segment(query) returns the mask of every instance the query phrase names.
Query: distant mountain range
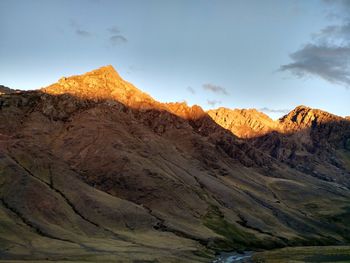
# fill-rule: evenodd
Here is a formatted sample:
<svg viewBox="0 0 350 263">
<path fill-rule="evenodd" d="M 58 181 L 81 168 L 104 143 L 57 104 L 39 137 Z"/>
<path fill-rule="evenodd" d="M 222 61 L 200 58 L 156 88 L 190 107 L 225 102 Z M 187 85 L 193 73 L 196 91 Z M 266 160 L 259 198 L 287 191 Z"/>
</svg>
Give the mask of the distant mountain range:
<svg viewBox="0 0 350 263">
<path fill-rule="evenodd" d="M 61 78 L 58 82 L 40 90 L 14 92 L 1 85 L 0 93 L 0 259 L 19 260 L 68 260 L 100 262 L 132 261 L 147 262 L 209 262 L 216 251 L 249 250 L 301 245 L 336 245 L 350 243 L 350 120 L 319 110 L 300 105 L 276 122 L 257 110 L 219 108 L 206 112 L 199 106 L 189 106 L 184 103 L 161 103 L 122 79 L 110 65 L 79 76 Z"/>
<path fill-rule="evenodd" d="M 0 95 L 3 94 L 8 94 L 16 92 L 16 90 L 14 90 L 2 85 L 0 85 Z"/>
</svg>

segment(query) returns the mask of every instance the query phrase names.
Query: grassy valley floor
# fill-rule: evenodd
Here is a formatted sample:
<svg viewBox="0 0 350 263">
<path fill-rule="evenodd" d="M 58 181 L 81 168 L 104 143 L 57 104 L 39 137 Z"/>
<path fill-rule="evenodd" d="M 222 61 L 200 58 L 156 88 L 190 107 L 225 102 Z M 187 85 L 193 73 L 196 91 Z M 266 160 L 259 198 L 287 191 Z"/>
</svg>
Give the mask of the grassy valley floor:
<svg viewBox="0 0 350 263">
<path fill-rule="evenodd" d="M 346 262 L 350 262 L 350 246 L 319 246 L 315 247 L 302 247 L 286 248 L 267 251 L 255 253 L 251 258 L 252 262 L 259 263 L 270 263 L 291 262 L 295 263 L 306 262 L 325 262 L 329 263 L 334 262 L 340 262 L 344 263 Z"/>
</svg>

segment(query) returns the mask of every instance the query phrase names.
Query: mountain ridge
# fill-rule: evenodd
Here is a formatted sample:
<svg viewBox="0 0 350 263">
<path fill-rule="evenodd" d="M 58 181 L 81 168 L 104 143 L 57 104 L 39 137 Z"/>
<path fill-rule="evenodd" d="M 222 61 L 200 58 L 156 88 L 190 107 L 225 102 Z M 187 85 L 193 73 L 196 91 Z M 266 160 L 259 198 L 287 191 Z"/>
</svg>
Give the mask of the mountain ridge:
<svg viewBox="0 0 350 263">
<path fill-rule="evenodd" d="M 183 110 L 190 112 L 193 107 L 199 111 L 204 111 L 199 105 L 195 105 L 189 106 L 185 103 L 177 102 L 159 102 L 146 93 L 143 92 L 131 84 L 122 79 L 113 66 L 107 65 L 81 75 L 77 75 L 69 77 L 63 77 L 56 83 L 44 88 L 40 89 L 42 92 L 56 95 L 66 93 L 79 97 L 94 99 L 116 99 L 128 106 L 141 107 L 135 102 L 146 101 L 154 108 L 167 108 L 173 113 L 180 110 L 175 108 L 177 104 Z M 274 123 L 286 119 L 288 115 L 290 121 L 294 114 L 300 114 L 301 111 L 316 112 L 320 115 L 321 113 L 328 116 L 337 116 L 335 115 L 319 109 L 313 109 L 303 105 L 299 105 L 278 120 L 273 120 L 266 114 L 255 109 L 230 109 L 222 107 L 215 109 L 211 109 L 206 111 L 210 115 L 222 111 L 229 111 L 236 112 L 242 115 L 258 115 L 266 121 L 270 122 L 272 127 L 271 128 L 275 127 Z M 133 96 L 137 97 L 133 100 L 128 101 L 132 95 Z M 107 83 L 106 79 L 112 80 L 111 83 Z M 347 118 L 338 116 L 340 118 L 345 119 Z"/>
<path fill-rule="evenodd" d="M 184 103 L 160 103 L 122 79 L 111 66 L 82 75 L 66 78 L 41 90 L 0 95 L 0 226 L 5 226 L 4 234 L 0 236 L 0 244 L 4 249 L 0 257 L 12 260 L 63 260 L 72 256 L 81 261 L 136 260 L 175 262 L 210 262 L 216 251 L 244 249 L 259 249 L 312 244 L 348 244 L 350 229 L 348 218 L 350 209 L 350 122 L 316 110 L 300 107 L 283 121 L 292 127 L 287 133 L 269 129 L 277 123 L 255 110 L 214 110 L 208 113 L 198 106 L 189 107 Z"/>
<path fill-rule="evenodd" d="M 5 86 L 1 85 L 0 86 L 0 95 L 3 94 L 8 94 L 13 93 L 19 91 L 17 90 L 11 89 Z"/>
</svg>

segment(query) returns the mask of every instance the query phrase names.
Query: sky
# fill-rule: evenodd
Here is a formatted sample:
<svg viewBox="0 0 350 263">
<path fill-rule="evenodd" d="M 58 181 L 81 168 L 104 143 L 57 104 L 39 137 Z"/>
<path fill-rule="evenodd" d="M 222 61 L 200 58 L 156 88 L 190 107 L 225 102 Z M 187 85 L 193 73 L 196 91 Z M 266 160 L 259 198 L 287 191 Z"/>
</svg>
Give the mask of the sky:
<svg viewBox="0 0 350 263">
<path fill-rule="evenodd" d="M 299 105 L 322 109 L 341 116 L 350 116 L 350 0 L 213 0 L 0 0 L 0 84 L 13 88 L 24 89 L 36 89 L 53 83 L 63 76 L 82 74 L 105 65 L 112 65 L 123 78 L 161 102 L 186 101 L 189 105 L 197 104 L 206 109 L 222 107 L 233 108 L 255 108 L 264 112 L 273 118 L 278 118 Z"/>
</svg>

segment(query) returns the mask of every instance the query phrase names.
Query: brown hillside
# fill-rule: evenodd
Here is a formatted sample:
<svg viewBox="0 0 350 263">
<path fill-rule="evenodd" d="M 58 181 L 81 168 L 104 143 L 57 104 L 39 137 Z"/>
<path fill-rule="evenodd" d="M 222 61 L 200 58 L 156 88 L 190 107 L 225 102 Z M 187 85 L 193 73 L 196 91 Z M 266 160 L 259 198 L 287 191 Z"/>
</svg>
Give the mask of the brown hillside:
<svg viewBox="0 0 350 263">
<path fill-rule="evenodd" d="M 350 125 L 348 120 L 320 111 L 300 106 L 277 122 L 255 110 L 236 110 L 220 109 L 206 113 L 198 106 L 189 107 L 184 103 L 160 103 L 122 79 L 110 65 L 80 76 L 62 78 L 59 82 L 41 90 L 0 95 L 0 258 L 14 260 L 62 260 L 73 257 L 78 261 L 104 261 L 129 260 L 172 262 L 209 262 L 216 251 L 240 249 L 253 249 L 315 244 L 344 244 L 349 242 L 350 180 Z"/>
</svg>

